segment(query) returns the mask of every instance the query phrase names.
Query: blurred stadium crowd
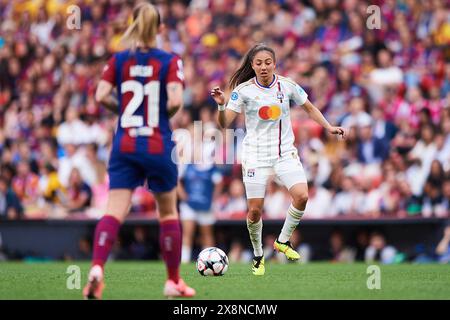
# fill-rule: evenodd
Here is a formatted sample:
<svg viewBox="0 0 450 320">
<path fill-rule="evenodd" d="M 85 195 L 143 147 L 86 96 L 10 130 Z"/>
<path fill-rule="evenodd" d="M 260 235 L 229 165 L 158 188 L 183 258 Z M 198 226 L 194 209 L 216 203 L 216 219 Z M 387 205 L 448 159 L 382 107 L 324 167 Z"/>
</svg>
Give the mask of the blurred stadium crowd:
<svg viewBox="0 0 450 320">
<path fill-rule="evenodd" d="M 256 42 L 265 42 L 277 52 L 277 72 L 293 79 L 303 87 L 311 100 L 331 122 L 351 129 L 347 140 L 332 139 L 299 108 L 291 108 L 291 115 L 297 146 L 309 180 L 310 194 L 305 218 L 408 216 L 446 217 L 450 212 L 450 12 L 445 1 L 388 0 L 384 1 L 328 0 L 268 0 L 193 0 L 189 1 L 156 1 L 167 27 L 158 40 L 160 47 L 178 53 L 183 59 L 186 79 L 185 108 L 172 120 L 173 128 L 185 128 L 193 132 L 193 120 L 201 120 L 204 128 L 216 128 L 216 106 L 209 96 L 209 88 L 218 85 L 224 88 L 245 52 Z M 93 95 L 103 67 L 110 54 L 121 49 L 120 36 L 129 22 L 132 8 L 137 1 L 105 0 L 0 0 L 0 219 L 39 218 L 97 217 L 104 213 L 108 185 L 107 162 L 116 120 L 114 115 L 95 103 Z M 222 175 L 213 203 L 213 209 L 219 219 L 245 218 L 246 205 L 239 164 L 217 166 Z M 265 218 L 283 218 L 290 201 L 287 192 L 274 181 L 267 189 Z M 155 217 L 155 205 L 152 195 L 140 187 L 133 195 L 133 216 Z M 381 10 L 380 29 L 369 29 L 366 24 L 367 6 L 377 4 Z M 81 9 L 80 29 L 69 29 L 67 7 L 73 4 Z M 232 126 L 243 129 L 244 119 L 239 117 Z"/>
</svg>

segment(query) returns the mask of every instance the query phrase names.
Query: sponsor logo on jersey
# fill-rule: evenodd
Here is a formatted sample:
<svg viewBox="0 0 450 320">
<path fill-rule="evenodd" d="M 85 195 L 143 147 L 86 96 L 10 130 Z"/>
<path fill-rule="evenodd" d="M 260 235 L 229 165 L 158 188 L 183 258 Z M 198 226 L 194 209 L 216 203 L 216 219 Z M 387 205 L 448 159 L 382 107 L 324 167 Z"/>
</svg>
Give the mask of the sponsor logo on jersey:
<svg viewBox="0 0 450 320">
<path fill-rule="evenodd" d="M 255 169 L 248 169 L 247 172 L 247 176 L 250 177 L 250 178 L 255 176 Z"/>
<path fill-rule="evenodd" d="M 238 93 L 237 92 L 233 92 L 231 95 L 231 100 L 235 101 L 236 100 L 238 99 Z"/>
<path fill-rule="evenodd" d="M 258 110 L 258 114 L 261 120 L 276 120 L 280 118 L 281 114 L 281 108 L 277 105 L 273 105 L 269 106 L 263 106 Z"/>
</svg>

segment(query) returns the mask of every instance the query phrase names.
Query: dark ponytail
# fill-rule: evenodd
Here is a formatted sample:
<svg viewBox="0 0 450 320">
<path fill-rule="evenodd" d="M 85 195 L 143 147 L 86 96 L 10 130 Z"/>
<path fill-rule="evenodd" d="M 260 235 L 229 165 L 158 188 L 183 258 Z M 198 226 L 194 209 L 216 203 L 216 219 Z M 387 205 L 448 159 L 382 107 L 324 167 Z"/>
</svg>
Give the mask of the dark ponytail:
<svg viewBox="0 0 450 320">
<path fill-rule="evenodd" d="M 237 71 L 233 74 L 229 82 L 230 89 L 232 90 L 243 82 L 247 81 L 256 76 L 254 71 L 251 66 L 253 60 L 256 54 L 261 51 L 268 51 L 272 56 L 275 63 L 275 53 L 273 49 L 269 47 L 264 44 L 257 44 L 250 49 L 245 55 L 241 64 Z"/>
</svg>

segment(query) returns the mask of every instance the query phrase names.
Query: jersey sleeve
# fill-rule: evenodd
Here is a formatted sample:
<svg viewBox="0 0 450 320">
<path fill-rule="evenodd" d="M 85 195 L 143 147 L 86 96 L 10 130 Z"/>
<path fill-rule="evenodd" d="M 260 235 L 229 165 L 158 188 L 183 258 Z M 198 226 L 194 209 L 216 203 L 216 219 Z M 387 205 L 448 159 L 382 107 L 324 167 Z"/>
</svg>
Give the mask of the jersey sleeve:
<svg viewBox="0 0 450 320">
<path fill-rule="evenodd" d="M 295 83 L 295 84 L 292 85 L 291 100 L 295 102 L 296 105 L 302 106 L 307 100 L 308 96 L 307 94 L 302 87 Z"/>
<path fill-rule="evenodd" d="M 115 85 L 116 70 L 116 58 L 114 54 L 108 61 L 103 70 L 102 74 L 101 79 L 106 81 L 112 84 L 113 85 Z"/>
<path fill-rule="evenodd" d="M 242 108 L 245 104 L 244 100 L 242 96 L 242 93 L 238 93 L 237 91 L 233 91 L 231 94 L 230 99 L 227 105 L 227 108 L 232 110 L 238 113 L 240 113 L 242 112 Z"/>
<path fill-rule="evenodd" d="M 169 68 L 167 78 L 167 83 L 173 82 L 177 82 L 182 84 L 184 87 L 184 73 L 182 60 L 177 56 L 174 56 L 171 60 L 169 66 Z"/>
</svg>

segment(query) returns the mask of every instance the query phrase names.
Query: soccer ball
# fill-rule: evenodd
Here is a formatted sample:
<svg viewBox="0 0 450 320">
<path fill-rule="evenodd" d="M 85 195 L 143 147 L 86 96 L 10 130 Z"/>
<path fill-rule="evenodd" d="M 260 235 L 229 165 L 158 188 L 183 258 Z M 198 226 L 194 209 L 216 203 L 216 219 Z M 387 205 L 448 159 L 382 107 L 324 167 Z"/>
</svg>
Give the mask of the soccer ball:
<svg viewBox="0 0 450 320">
<path fill-rule="evenodd" d="M 224 251 L 218 248 L 214 247 L 210 247 L 201 251 L 197 259 L 197 264 L 196 262 L 197 269 L 200 274 L 204 276 L 221 276 L 225 274 L 228 269 L 229 262 L 227 256 Z"/>
</svg>

